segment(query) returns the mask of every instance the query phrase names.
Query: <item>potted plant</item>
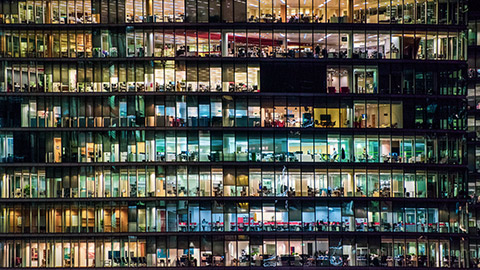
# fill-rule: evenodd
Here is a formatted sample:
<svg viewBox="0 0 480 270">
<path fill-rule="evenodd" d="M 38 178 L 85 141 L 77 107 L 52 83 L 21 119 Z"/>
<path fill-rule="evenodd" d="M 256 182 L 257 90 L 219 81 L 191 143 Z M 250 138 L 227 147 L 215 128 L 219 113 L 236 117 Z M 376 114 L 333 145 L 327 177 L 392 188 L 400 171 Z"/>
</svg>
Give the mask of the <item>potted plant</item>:
<svg viewBox="0 0 480 270">
<path fill-rule="evenodd" d="M 29 197 L 30 195 L 30 185 L 28 184 L 26 185 L 25 185 L 23 189 L 24 195 L 25 197 Z"/>
</svg>

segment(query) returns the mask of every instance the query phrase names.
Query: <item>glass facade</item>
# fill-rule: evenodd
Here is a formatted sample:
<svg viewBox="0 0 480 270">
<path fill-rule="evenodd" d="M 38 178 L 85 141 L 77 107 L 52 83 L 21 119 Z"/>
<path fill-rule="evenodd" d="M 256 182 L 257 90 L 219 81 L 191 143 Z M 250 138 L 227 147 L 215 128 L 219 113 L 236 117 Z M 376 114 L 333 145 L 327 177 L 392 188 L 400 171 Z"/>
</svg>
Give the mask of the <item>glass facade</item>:
<svg viewBox="0 0 480 270">
<path fill-rule="evenodd" d="M 109 167 L 72 167 L 55 170 L 47 168 L 1 170 L 1 198 L 61 198 L 152 197 L 279 197 L 352 197 L 409 198 L 456 198 L 462 195 L 465 189 L 463 176 L 461 170 L 452 168 L 447 170 L 428 171 L 411 168 L 407 169 L 390 169 L 391 166 L 379 166 L 357 169 L 353 166 L 341 164 L 341 166 L 319 166 L 313 165 L 301 167 L 297 166 L 287 169 L 287 165 L 271 167 L 253 165 L 249 167 L 196 166 L 175 165 L 165 166 L 132 166 L 123 168 Z"/>
<path fill-rule="evenodd" d="M 479 24 L 480 20 L 480 7 L 476 4 L 471 4 L 471 10 L 468 23 L 468 90 L 467 94 L 468 106 L 468 135 L 469 139 L 467 144 L 468 150 L 468 189 L 470 201 L 469 221 L 470 237 L 469 248 L 470 266 L 476 268 L 480 267 L 480 260 L 478 259 L 480 252 L 480 196 L 479 198 L 480 190 L 480 135 L 479 131 L 480 125 L 479 119 L 480 99 L 480 83 L 479 76 L 480 72 L 479 68 L 480 64 L 479 60 L 480 36 Z"/>
<path fill-rule="evenodd" d="M 480 242 L 477 233 L 478 174 L 475 118 L 477 69 L 475 48 L 479 43 L 480 22 L 466 16 L 469 9 L 465 0 L 207 0 L 12 0 L 0 2 L 0 268 L 104 268 L 131 267 L 160 268 L 233 267 L 241 269 L 323 267 L 398 267 L 459 268 L 477 267 Z"/>
<path fill-rule="evenodd" d="M 285 1 L 277 0 L 260 1 L 256 0 L 239 1 L 219 0 L 202 1 L 182 0 L 111 0 L 107 1 L 101 0 L 10 0 L 0 5 L 0 22 L 7 24 L 49 24 L 146 23 L 246 23 L 329 23 L 336 24 L 340 23 L 377 24 L 422 24 L 461 25 L 466 23 L 466 8 L 463 0 L 376 0 L 365 2 L 358 0 L 310 0 L 306 1 L 290 0 Z"/>
<path fill-rule="evenodd" d="M 423 27 L 410 31 L 396 30 L 386 31 L 375 29 L 347 30 L 339 29 L 329 30 L 320 29 L 316 26 L 305 25 L 301 30 L 279 29 L 270 26 L 259 29 L 241 28 L 213 30 L 209 29 L 198 31 L 179 26 L 158 29 L 146 28 L 135 25 L 122 31 L 114 29 L 102 30 L 93 29 L 77 30 L 6 30 L 0 34 L 0 56 L 19 58 L 109 58 L 194 57 L 226 57 L 249 58 L 299 58 L 384 59 L 429 60 L 465 60 L 466 38 L 464 32 L 433 30 Z"/>
</svg>

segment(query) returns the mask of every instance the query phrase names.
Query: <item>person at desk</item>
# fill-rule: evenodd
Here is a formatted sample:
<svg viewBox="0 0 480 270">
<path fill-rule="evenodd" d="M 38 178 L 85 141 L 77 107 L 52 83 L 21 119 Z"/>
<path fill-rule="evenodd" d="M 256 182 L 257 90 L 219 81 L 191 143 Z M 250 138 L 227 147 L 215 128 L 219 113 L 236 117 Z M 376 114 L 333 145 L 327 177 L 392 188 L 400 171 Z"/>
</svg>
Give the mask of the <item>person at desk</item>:
<svg viewBox="0 0 480 270">
<path fill-rule="evenodd" d="M 315 195 L 313 188 L 312 188 L 309 186 L 307 186 L 307 192 L 309 197 L 314 197 Z"/>
<path fill-rule="evenodd" d="M 243 197 L 247 195 L 246 189 L 247 188 L 243 187 L 240 193 L 241 193 L 242 198 Z"/>
<path fill-rule="evenodd" d="M 262 195 L 267 195 L 269 192 L 266 186 L 263 186 L 261 190 Z"/>
<path fill-rule="evenodd" d="M 362 154 L 362 158 L 365 159 L 366 162 L 368 160 L 368 156 L 366 148 L 365 147 Z"/>
<path fill-rule="evenodd" d="M 331 158 L 332 156 L 331 161 L 333 162 L 335 161 L 338 155 L 338 151 L 337 153 L 336 148 L 333 148 L 333 153 L 332 151 Z"/>
<path fill-rule="evenodd" d="M 201 222 L 202 230 L 203 231 L 205 231 L 206 226 L 207 228 L 208 222 L 204 219 L 203 218 Z"/>
<path fill-rule="evenodd" d="M 322 50 L 322 56 L 323 58 L 327 58 L 328 54 L 326 47 L 325 46 Z"/>
<path fill-rule="evenodd" d="M 330 23 L 330 22 L 334 23 L 338 23 L 338 19 L 335 13 L 334 13 L 331 18 L 330 18 L 328 22 Z"/>
<path fill-rule="evenodd" d="M 320 56 L 320 54 L 321 50 L 319 45 L 318 44 L 315 48 L 315 58 L 319 58 Z"/>
</svg>

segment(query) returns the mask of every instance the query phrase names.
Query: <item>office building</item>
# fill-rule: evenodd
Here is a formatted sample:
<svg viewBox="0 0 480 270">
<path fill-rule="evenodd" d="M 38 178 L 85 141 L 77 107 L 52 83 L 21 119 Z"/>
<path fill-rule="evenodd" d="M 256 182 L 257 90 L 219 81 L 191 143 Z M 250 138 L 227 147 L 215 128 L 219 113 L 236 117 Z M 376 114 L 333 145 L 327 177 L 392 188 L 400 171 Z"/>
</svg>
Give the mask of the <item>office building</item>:
<svg viewBox="0 0 480 270">
<path fill-rule="evenodd" d="M 0 6 L 0 268 L 214 267 L 262 268 L 267 267 L 430 267 L 467 268 L 475 264 L 475 242 L 469 239 L 475 219 L 467 192 L 474 194 L 467 158 L 471 150 L 467 148 L 469 111 L 467 53 L 469 38 L 466 0 L 28 0 L 1 1 Z"/>
<path fill-rule="evenodd" d="M 479 257 L 480 245 L 480 240 L 479 236 L 480 230 L 480 145 L 480 124 L 479 120 L 480 102 L 480 82 L 479 78 L 480 70 L 480 63 L 478 59 L 480 44 L 480 29 L 478 25 L 480 21 L 480 3 L 470 1 L 468 8 L 468 81 L 467 103 L 468 115 L 467 153 L 468 157 L 468 193 L 470 198 L 469 205 L 469 233 L 470 267 L 478 268 L 480 265 Z"/>
</svg>

